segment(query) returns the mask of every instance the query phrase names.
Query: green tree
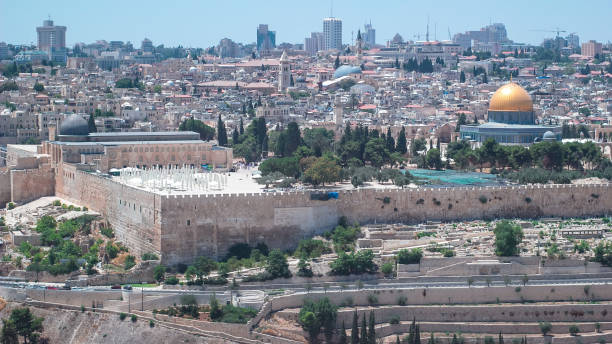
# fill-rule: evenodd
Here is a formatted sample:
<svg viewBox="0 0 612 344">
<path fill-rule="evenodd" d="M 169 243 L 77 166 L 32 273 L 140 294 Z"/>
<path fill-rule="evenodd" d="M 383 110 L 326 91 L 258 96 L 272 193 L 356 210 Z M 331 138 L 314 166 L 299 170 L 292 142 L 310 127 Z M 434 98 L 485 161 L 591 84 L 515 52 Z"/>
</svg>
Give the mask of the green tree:
<svg viewBox="0 0 612 344">
<path fill-rule="evenodd" d="M 418 264 L 422 258 L 423 257 L 423 253 L 422 249 L 418 248 L 414 248 L 410 250 L 406 249 L 401 249 L 398 253 L 397 257 L 399 265 L 400 264 Z"/>
<path fill-rule="evenodd" d="M 334 63 L 334 68 L 336 69 L 340 67 L 340 62 L 339 55 L 337 55 L 337 56 Z"/>
<path fill-rule="evenodd" d="M 381 138 L 375 138 L 370 140 L 369 140 L 365 146 L 364 159 L 369 162 L 373 166 L 379 168 L 385 164 L 389 162 L 390 154 L 387 148 L 385 140 Z"/>
<path fill-rule="evenodd" d="M 496 254 L 499 256 L 515 256 L 519 254 L 519 246 L 523 238 L 523 232 L 520 225 L 515 225 L 507 220 L 503 220 L 498 222 L 494 230 L 495 238 Z"/>
<path fill-rule="evenodd" d="M 327 183 L 332 183 L 340 180 L 340 175 L 341 169 L 335 161 L 328 157 L 321 157 L 316 160 L 303 174 L 303 180 L 306 182 L 316 186 Z"/>
<path fill-rule="evenodd" d="M 284 142 L 284 147 L 282 152 L 283 156 L 289 156 L 293 154 L 297 149 L 301 142 L 301 134 L 297 122 L 290 122 L 288 125 Z"/>
<path fill-rule="evenodd" d="M 466 79 L 466 77 L 464 71 L 462 70 L 460 74 L 460 83 L 465 83 Z"/>
<path fill-rule="evenodd" d="M 370 311 L 369 318 L 368 338 L 368 343 L 371 344 L 376 344 L 375 324 L 375 315 L 373 311 Z"/>
<path fill-rule="evenodd" d="M 215 135 L 215 129 L 209 126 L 198 120 L 191 118 L 187 119 L 180 123 L 179 127 L 179 131 L 192 131 L 196 132 L 200 134 L 200 139 L 206 141 L 212 140 Z"/>
<path fill-rule="evenodd" d="M 329 298 L 326 297 L 316 301 L 308 299 L 304 300 L 304 303 L 298 315 L 299 322 L 304 330 L 308 332 L 311 342 L 315 342 L 322 329 L 328 339 L 330 338 L 335 328 L 337 313 L 337 306 L 330 302 Z"/>
<path fill-rule="evenodd" d="M 369 344 L 369 339 L 367 331 L 366 316 L 365 312 L 364 311 L 361 324 L 360 341 L 359 343 L 362 344 Z"/>
<path fill-rule="evenodd" d="M 288 266 L 287 260 L 284 254 L 280 250 L 276 249 L 271 251 L 268 257 L 266 268 L 266 272 L 273 278 L 283 277 L 287 278 L 292 276 Z"/>
<path fill-rule="evenodd" d="M 194 271 L 198 279 L 201 280 L 206 276 L 207 276 L 214 270 L 218 267 L 218 263 L 209 258 L 204 256 L 199 256 L 196 260 L 194 264 Z"/>
<path fill-rule="evenodd" d="M 407 144 L 405 127 L 402 126 L 402 128 L 400 131 L 396 145 L 395 151 L 401 153 L 402 155 L 407 153 Z"/>
<path fill-rule="evenodd" d="M 359 340 L 358 321 L 358 315 L 356 309 L 353 314 L 353 318 L 351 330 L 351 344 L 359 344 Z"/>
<path fill-rule="evenodd" d="M 2 319 L 3 325 L 2 330 L 0 334 L 0 343 L 5 344 L 19 344 L 19 340 L 18 336 L 17 329 L 14 322 L 10 319 Z"/>
<path fill-rule="evenodd" d="M 41 317 L 36 317 L 31 313 L 29 308 L 16 308 L 11 313 L 8 322 L 12 323 L 7 330 L 7 338 L 13 338 L 15 331 L 17 335 L 22 337 L 24 343 L 37 343 L 43 330 L 43 326 L 42 323 L 44 319 Z M 2 333 L 4 341 L 4 328 Z"/>
<path fill-rule="evenodd" d="M 548 322 L 540 322 L 539 325 L 540 330 L 543 336 L 546 336 L 552 329 L 552 325 Z"/>
<path fill-rule="evenodd" d="M 346 330 L 345 323 L 343 320 L 342 325 L 342 327 L 339 337 L 338 343 L 341 344 L 348 344 L 348 340 Z"/>
<path fill-rule="evenodd" d="M 161 265 L 157 265 L 154 269 L 153 275 L 155 280 L 159 282 L 162 282 L 164 279 L 167 268 L 165 266 Z"/>
<path fill-rule="evenodd" d="M 218 144 L 221 146 L 227 146 L 228 142 L 227 133 L 224 122 L 222 121 L 220 113 L 218 117 L 217 128 L 217 136 Z"/>
<path fill-rule="evenodd" d="M 36 82 L 33 88 L 34 90 L 35 91 L 39 93 L 44 92 L 44 88 L 45 89 L 43 84 Z"/>
<path fill-rule="evenodd" d="M 431 168 L 435 168 L 436 170 L 440 170 L 442 167 L 442 161 L 440 156 L 440 152 L 437 148 L 432 148 L 427 152 L 426 157 L 426 162 L 427 166 Z"/>
</svg>

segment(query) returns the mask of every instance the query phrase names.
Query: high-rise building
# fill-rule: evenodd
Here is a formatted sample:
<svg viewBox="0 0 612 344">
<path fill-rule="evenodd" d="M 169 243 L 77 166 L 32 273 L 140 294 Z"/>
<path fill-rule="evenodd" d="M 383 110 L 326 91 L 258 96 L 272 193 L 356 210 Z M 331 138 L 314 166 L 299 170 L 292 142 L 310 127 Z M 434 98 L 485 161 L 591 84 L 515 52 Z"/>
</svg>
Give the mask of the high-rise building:
<svg viewBox="0 0 612 344">
<path fill-rule="evenodd" d="M 363 34 L 362 35 L 363 42 L 365 46 L 370 48 L 375 46 L 376 44 L 376 39 L 375 34 L 376 36 L 376 31 L 372 26 L 370 22 L 369 24 L 365 24 L 365 29 Z"/>
<path fill-rule="evenodd" d="M 152 41 L 147 38 L 146 38 L 142 41 L 141 46 L 141 50 L 144 52 L 153 52 L 154 49 Z"/>
<path fill-rule="evenodd" d="M 324 19 L 323 23 L 323 27 L 324 43 L 323 50 L 342 50 L 342 22 L 339 18 L 330 17 Z"/>
<path fill-rule="evenodd" d="M 509 41 L 504 23 L 495 23 L 482 28 L 478 31 L 468 31 L 464 33 L 458 33 L 453 36 L 453 42 L 459 44 L 464 50 L 473 46 L 472 42 L 476 40 L 479 46 L 486 47 L 491 45 L 487 43 L 505 43 Z"/>
<path fill-rule="evenodd" d="M 304 50 L 310 54 L 311 55 L 316 55 L 318 51 L 323 50 L 324 42 L 324 36 L 322 32 L 312 32 L 310 37 L 306 37 L 305 39 Z"/>
<path fill-rule="evenodd" d="M 0 42 L 0 60 L 6 59 L 9 57 L 9 53 L 7 44 L 4 42 Z"/>
<path fill-rule="evenodd" d="M 267 24 L 260 24 L 257 29 L 257 51 L 268 51 L 274 49 L 276 46 L 275 41 L 276 35 L 276 31 L 269 31 Z"/>
<path fill-rule="evenodd" d="M 593 40 L 590 40 L 590 41 L 582 43 L 581 54 L 584 56 L 594 57 L 596 55 L 601 55 L 602 51 L 602 43 L 597 42 Z"/>
<path fill-rule="evenodd" d="M 54 26 L 53 20 L 45 20 L 42 27 L 37 27 L 38 43 L 38 49 L 42 51 L 46 51 L 59 50 L 65 49 L 66 44 L 65 41 L 65 36 L 67 28 L 64 26 Z"/>
<path fill-rule="evenodd" d="M 573 49 L 580 47 L 580 43 L 579 36 L 575 34 L 577 33 L 572 33 L 567 36 L 566 37 L 567 42 L 569 47 Z"/>
</svg>

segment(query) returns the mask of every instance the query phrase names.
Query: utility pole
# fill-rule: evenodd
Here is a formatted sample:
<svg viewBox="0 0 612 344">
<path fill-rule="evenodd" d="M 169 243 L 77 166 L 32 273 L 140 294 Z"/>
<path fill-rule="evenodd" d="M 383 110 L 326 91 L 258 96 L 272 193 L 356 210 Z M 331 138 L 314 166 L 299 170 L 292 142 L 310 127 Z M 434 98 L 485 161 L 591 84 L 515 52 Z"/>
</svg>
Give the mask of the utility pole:
<svg viewBox="0 0 612 344">
<path fill-rule="evenodd" d="M 144 311 L 143 306 L 144 308 L 144 285 L 142 286 L 141 295 L 141 311 Z"/>
</svg>

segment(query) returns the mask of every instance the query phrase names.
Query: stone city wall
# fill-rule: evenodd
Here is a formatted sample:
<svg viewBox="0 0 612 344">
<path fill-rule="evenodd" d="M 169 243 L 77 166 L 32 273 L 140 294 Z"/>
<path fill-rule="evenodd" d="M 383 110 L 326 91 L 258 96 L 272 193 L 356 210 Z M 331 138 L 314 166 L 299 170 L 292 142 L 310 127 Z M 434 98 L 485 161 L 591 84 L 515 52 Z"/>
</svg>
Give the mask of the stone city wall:
<svg viewBox="0 0 612 344">
<path fill-rule="evenodd" d="M 56 195 L 104 214 L 119 239 L 138 255 L 147 252 L 160 253 L 163 264 L 189 263 L 199 256 L 222 257 L 230 246 L 237 243 L 256 244 L 263 241 L 271 248 L 292 249 L 301 240 L 334 228 L 341 216 L 346 216 L 350 221 L 362 224 L 377 223 L 416 223 L 432 220 L 446 221 L 472 219 L 599 216 L 612 213 L 612 185 L 558 185 L 472 188 L 443 188 L 393 189 L 385 190 L 363 189 L 338 192 L 338 198 L 325 201 L 311 199 L 311 192 L 204 195 L 160 195 L 115 182 L 105 177 L 77 170 L 76 166 L 65 164 L 59 167 L 56 178 Z"/>
<path fill-rule="evenodd" d="M 507 218 L 568 217 L 597 216 L 612 213 L 612 185 L 561 185 L 472 188 L 432 188 L 379 190 L 369 189 L 340 191 L 337 199 L 332 198 L 326 201 L 312 200 L 310 192 L 212 195 L 161 196 L 162 237 L 169 240 L 162 241 L 163 262 L 169 264 L 191 261 L 200 254 L 220 258 L 232 244 L 243 242 L 253 244 L 264 242 L 274 248 L 289 249 L 295 247 L 300 239 L 310 237 L 333 228 L 341 216 L 346 216 L 350 222 L 369 223 L 413 223 L 435 220 L 449 221 L 453 220 Z"/>
<path fill-rule="evenodd" d="M 127 246 L 133 255 L 139 256 L 144 253 L 149 252 L 161 255 L 161 225 L 159 209 L 160 205 L 160 196 L 115 182 L 108 178 L 77 170 L 73 165 L 64 164 L 58 170 L 56 181 L 56 195 L 75 203 L 85 206 L 102 214 L 114 230 L 116 238 Z"/>
<path fill-rule="evenodd" d="M 11 187 L 10 172 L 0 172 L 0 208 L 5 208 L 7 203 L 11 201 Z"/>
<path fill-rule="evenodd" d="M 49 166 L 45 166 L 39 169 L 15 170 L 10 170 L 10 175 L 11 201 L 16 202 L 27 202 L 46 196 L 52 196 L 55 192 L 55 188 L 54 171 Z"/>
</svg>

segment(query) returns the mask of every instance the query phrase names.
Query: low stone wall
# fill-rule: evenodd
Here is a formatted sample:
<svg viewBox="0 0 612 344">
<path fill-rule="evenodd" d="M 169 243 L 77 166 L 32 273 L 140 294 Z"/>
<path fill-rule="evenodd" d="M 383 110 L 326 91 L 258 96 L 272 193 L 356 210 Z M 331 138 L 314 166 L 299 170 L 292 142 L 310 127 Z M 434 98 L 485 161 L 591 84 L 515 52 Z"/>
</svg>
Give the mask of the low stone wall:
<svg viewBox="0 0 612 344">
<path fill-rule="evenodd" d="M 368 297 L 372 296 L 376 298 L 378 305 L 397 305 L 400 297 L 405 298 L 408 305 L 457 304 L 494 304 L 499 302 L 508 303 L 560 301 L 558 300 L 592 301 L 612 300 L 612 289 L 607 285 L 594 285 L 588 286 L 588 296 L 585 292 L 585 285 L 563 285 L 561 286 L 484 287 L 460 288 L 445 288 L 383 289 L 375 291 L 370 290 L 334 291 L 310 293 L 301 293 L 281 296 L 270 299 L 272 311 L 276 311 L 287 308 L 297 308 L 301 307 L 305 298 L 318 299 L 326 296 L 335 304 L 347 303 L 347 298 L 355 305 L 366 306 L 370 304 Z"/>
<path fill-rule="evenodd" d="M 79 291 L 79 292 L 64 290 L 27 289 L 26 288 L 25 293 L 27 297 L 36 300 L 46 302 L 61 304 L 76 306 L 86 306 L 88 307 L 94 305 L 98 308 L 104 308 L 104 302 L 108 300 L 121 300 L 122 296 L 122 292 L 113 290 L 105 291 Z"/>
</svg>

